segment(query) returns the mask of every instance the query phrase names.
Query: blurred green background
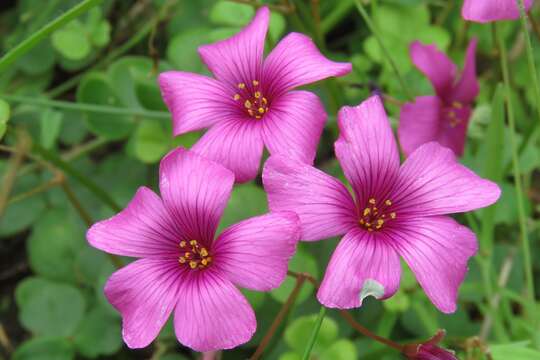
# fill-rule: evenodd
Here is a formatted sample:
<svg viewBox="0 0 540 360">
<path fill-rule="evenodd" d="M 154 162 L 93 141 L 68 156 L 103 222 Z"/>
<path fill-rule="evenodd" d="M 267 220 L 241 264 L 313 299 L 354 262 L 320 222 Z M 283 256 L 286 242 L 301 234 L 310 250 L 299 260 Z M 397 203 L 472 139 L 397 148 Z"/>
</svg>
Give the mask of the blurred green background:
<svg viewBox="0 0 540 360">
<path fill-rule="evenodd" d="M 161 99 L 156 80 L 158 72 L 173 69 L 209 74 L 197 54 L 197 46 L 231 36 L 249 21 L 255 12 L 254 5 L 271 4 L 272 12 L 267 51 L 288 31 L 301 31 L 311 36 L 328 58 L 353 62 L 353 72 L 345 77 L 321 82 L 309 87 L 322 98 L 330 116 L 318 150 L 317 167 L 343 179 L 332 150 L 337 135 L 335 115 L 340 105 L 357 104 L 376 89 L 387 95 L 387 111 L 396 126 L 400 102 L 407 99 L 395 73 L 351 0 L 228 1 L 220 0 L 107 0 L 54 32 L 0 74 L 0 315 L 0 359 L 33 360 L 96 359 L 194 359 L 200 356 L 179 345 L 169 323 L 151 347 L 135 351 L 126 348 L 121 341 L 121 319 L 102 294 L 102 286 L 115 267 L 108 255 L 89 247 L 84 238 L 88 223 L 110 216 L 127 203 L 141 184 L 156 189 L 158 160 L 174 146 L 191 146 L 202 134 L 194 133 L 172 138 L 170 117 Z M 504 194 L 496 207 L 456 218 L 471 227 L 481 240 L 480 254 L 470 261 L 470 272 L 461 288 L 458 311 L 450 316 L 440 313 L 431 304 L 408 269 L 404 273 L 400 290 L 392 299 L 383 302 L 368 298 L 360 309 L 351 312 L 358 322 L 380 335 L 404 343 L 428 338 L 440 328 L 448 330 L 445 344 L 465 359 L 540 360 L 539 295 L 529 311 L 524 291 L 525 284 L 509 140 L 509 128 L 505 123 L 501 91 L 495 91 L 502 79 L 492 26 L 466 23 L 460 17 L 461 1 L 431 0 L 372 0 L 364 3 L 412 94 L 431 95 L 431 85 L 411 64 L 407 46 L 414 40 L 436 44 L 461 65 L 469 38 L 479 37 L 477 65 L 481 88 L 470 125 L 464 163 L 478 173 L 499 182 Z M 536 276 L 540 257 L 540 129 L 519 21 L 501 24 L 511 60 L 512 93 L 516 120 L 526 213 Z M 3 54 L 78 3 L 74 0 L 3 0 L 0 4 L 0 46 Z M 311 357 L 318 360 L 399 359 L 401 355 L 356 333 L 334 310 L 328 312 Z M 263 357 L 268 359 L 295 360 L 301 357 L 319 308 L 311 284 L 306 285 Z M 249 343 L 222 354 L 222 359 L 244 359 L 251 356 L 292 289 L 295 281 L 289 277 L 281 287 L 269 293 L 245 292 L 257 313 L 258 331 Z M 259 179 L 235 188 L 220 227 L 267 211 L 266 197 Z M 289 268 L 310 273 L 320 280 L 337 239 L 301 245 Z M 532 24 L 535 61 L 540 66 L 539 30 Z M 532 11 L 533 20 L 540 15 L 540 6 Z M 540 277 L 535 278 L 536 289 L 540 289 Z"/>
</svg>

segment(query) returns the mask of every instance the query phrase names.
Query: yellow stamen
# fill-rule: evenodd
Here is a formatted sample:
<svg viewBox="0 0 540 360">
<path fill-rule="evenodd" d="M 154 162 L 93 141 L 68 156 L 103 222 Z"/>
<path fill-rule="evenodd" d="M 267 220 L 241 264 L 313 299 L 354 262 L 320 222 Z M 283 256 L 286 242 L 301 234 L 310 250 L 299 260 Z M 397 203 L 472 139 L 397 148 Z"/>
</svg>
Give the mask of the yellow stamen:
<svg viewBox="0 0 540 360">
<path fill-rule="evenodd" d="M 208 251 L 204 248 L 203 247 L 200 251 L 200 255 L 203 257 L 209 256 L 208 255 Z"/>
<path fill-rule="evenodd" d="M 205 258 L 204 257 L 201 261 L 202 265 L 206 266 L 208 263 L 207 259 Z"/>
<path fill-rule="evenodd" d="M 246 86 L 245 83 L 239 83 L 238 86 L 238 88 L 243 89 L 245 89 Z"/>
<path fill-rule="evenodd" d="M 259 113 L 262 114 L 265 112 L 264 109 L 265 108 L 259 107 L 258 110 Z"/>
<path fill-rule="evenodd" d="M 250 101 L 248 100 L 246 100 L 244 104 L 245 108 L 249 108 L 247 109 L 251 108 L 252 105 Z"/>
<path fill-rule="evenodd" d="M 453 107 L 459 109 L 461 109 L 463 106 L 460 102 L 456 101 L 455 100 L 452 104 Z"/>
<path fill-rule="evenodd" d="M 238 94 L 235 94 L 233 98 L 235 99 L 233 100 L 237 100 L 236 101 L 240 99 L 242 97 Z"/>
<path fill-rule="evenodd" d="M 261 96 L 261 92 L 257 91 L 254 93 L 255 98 L 260 98 Z"/>
<path fill-rule="evenodd" d="M 456 118 L 456 116 L 455 112 L 451 111 L 448 113 L 448 116 L 452 119 Z"/>
<path fill-rule="evenodd" d="M 190 245 L 194 246 L 197 245 L 197 241 L 195 240 L 191 240 L 190 243 Z"/>
<path fill-rule="evenodd" d="M 371 209 L 369 208 L 365 208 L 363 212 L 363 216 L 366 216 L 370 214 L 371 213 Z"/>
<path fill-rule="evenodd" d="M 395 212 L 391 212 L 393 213 L 390 213 L 390 217 L 393 219 L 397 218 L 396 217 L 396 213 Z"/>
<path fill-rule="evenodd" d="M 264 96 L 262 99 L 262 104 L 265 105 L 266 105 L 268 101 L 267 100 Z"/>
<path fill-rule="evenodd" d="M 385 205 L 390 206 L 392 205 L 392 201 L 390 200 L 386 200 L 385 203 Z"/>
<path fill-rule="evenodd" d="M 257 119 L 261 119 L 261 116 L 257 115 L 254 117 Z"/>
<path fill-rule="evenodd" d="M 178 261 L 182 264 L 186 262 L 186 259 L 184 257 L 180 257 Z"/>
<path fill-rule="evenodd" d="M 190 261 L 189 264 L 192 269 L 195 269 L 197 267 L 198 263 L 195 261 Z"/>
<path fill-rule="evenodd" d="M 255 80 L 253 80 L 252 83 L 254 86 L 258 86 L 259 85 L 259 81 Z"/>
<path fill-rule="evenodd" d="M 191 256 L 191 252 L 187 252 L 184 254 L 185 258 L 189 259 Z"/>
<path fill-rule="evenodd" d="M 371 197 L 368 201 L 369 203 L 373 205 L 376 204 L 376 199 L 372 198 Z"/>
<path fill-rule="evenodd" d="M 182 248 L 186 247 L 186 241 L 181 241 L 179 245 L 180 245 L 181 249 Z"/>
</svg>

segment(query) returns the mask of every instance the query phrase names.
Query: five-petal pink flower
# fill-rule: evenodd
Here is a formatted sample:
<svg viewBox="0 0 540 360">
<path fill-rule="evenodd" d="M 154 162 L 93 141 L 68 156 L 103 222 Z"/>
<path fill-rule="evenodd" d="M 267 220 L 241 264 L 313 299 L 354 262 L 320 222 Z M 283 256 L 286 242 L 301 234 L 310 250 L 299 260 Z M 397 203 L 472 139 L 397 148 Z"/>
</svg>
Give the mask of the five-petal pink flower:
<svg viewBox="0 0 540 360">
<path fill-rule="evenodd" d="M 338 118 L 340 136 L 335 145 L 336 155 L 355 194 L 354 198 L 340 181 L 311 166 L 283 156 L 271 156 L 265 165 L 262 177 L 272 211 L 294 211 L 299 215 L 302 231 L 301 240 L 314 241 L 334 236 L 344 235 L 334 252 L 317 295 L 320 302 L 327 307 L 348 308 L 359 307 L 366 296 L 371 295 L 383 299 L 392 296 L 398 289 L 401 271 L 400 256 L 405 260 L 428 296 L 438 309 L 446 313 L 455 312 L 458 288 L 466 275 L 468 259 L 477 252 L 477 243 L 474 233 L 451 218 L 447 214 L 469 211 L 493 204 L 500 195 L 500 189 L 495 183 L 481 178 L 457 162 L 452 151 L 434 142 L 428 143 L 415 150 L 401 167 L 398 150 L 386 113 L 378 96 L 373 96 L 356 107 L 345 107 L 340 110 Z"/>
<path fill-rule="evenodd" d="M 256 329 L 256 320 L 252 308 L 236 286 L 262 291 L 267 291 L 280 285 L 286 275 L 289 259 L 294 253 L 300 232 L 297 215 L 291 212 L 275 212 L 245 220 L 227 228 L 214 241 L 214 236 L 234 182 L 233 172 L 196 154 L 180 148 L 168 154 L 162 161 L 160 167 L 160 198 L 150 189 L 142 186 L 127 207 L 117 215 L 93 225 L 87 233 L 87 239 L 92 246 L 112 254 L 140 258 L 114 273 L 105 285 L 105 296 L 123 317 L 123 339 L 130 348 L 144 347 L 151 343 L 174 310 L 174 326 L 177 338 L 183 344 L 197 351 L 207 351 L 232 348 L 249 340 Z"/>
<path fill-rule="evenodd" d="M 264 45 L 269 22 L 269 11 L 267 7 L 262 7 L 251 22 L 238 34 L 228 39 L 198 48 L 200 55 L 215 78 L 179 71 L 171 71 L 160 74 L 159 82 L 164 100 L 173 115 L 173 131 L 175 135 L 202 129 L 210 128 L 194 146 L 192 150 L 227 167 L 234 172 L 237 182 L 249 181 L 257 176 L 264 146 L 273 154 L 281 153 L 311 164 L 314 159 L 317 147 L 326 119 L 324 107 L 316 95 L 306 91 L 289 91 L 294 88 L 333 76 L 340 76 L 352 71 L 351 63 L 339 63 L 328 60 L 318 50 L 310 38 L 298 33 L 292 33 L 282 39 L 263 62 Z"/>
<path fill-rule="evenodd" d="M 520 18 L 520 13 L 518 5 L 518 0 L 464 0 L 462 11 L 462 16 L 465 20 L 482 23 L 485 23 L 502 20 L 514 20 Z M 528 11 L 533 4 L 533 0 L 524 0 L 525 9 Z"/>
<path fill-rule="evenodd" d="M 459 156 L 463 154 L 469 120 L 471 115 L 471 105 L 479 91 L 479 87 L 476 75 L 475 54 L 477 42 L 474 38 L 470 43 L 467 50 L 464 68 L 460 76 L 457 76 L 457 67 L 445 54 L 437 49 L 435 45 L 424 45 L 417 41 L 413 42 L 410 47 L 411 57 L 416 67 L 429 78 L 435 91 L 436 96 L 418 96 L 413 103 L 406 103 L 401 109 L 398 134 L 402 149 L 407 156 L 423 144 L 432 141 L 437 141 L 442 145 L 451 149 Z"/>
</svg>

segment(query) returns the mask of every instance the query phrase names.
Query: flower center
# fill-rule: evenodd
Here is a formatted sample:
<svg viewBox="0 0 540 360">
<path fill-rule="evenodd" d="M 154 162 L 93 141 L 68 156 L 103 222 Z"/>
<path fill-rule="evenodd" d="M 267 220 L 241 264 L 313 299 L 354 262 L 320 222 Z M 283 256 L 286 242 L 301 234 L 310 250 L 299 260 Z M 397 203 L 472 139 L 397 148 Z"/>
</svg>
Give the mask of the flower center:
<svg viewBox="0 0 540 360">
<path fill-rule="evenodd" d="M 370 232 L 375 230 L 379 230 L 383 228 L 384 224 L 390 220 L 396 219 L 397 216 L 395 212 L 388 212 L 389 208 L 392 204 L 392 201 L 389 199 L 385 200 L 379 207 L 376 198 L 370 198 L 367 205 L 362 212 L 358 223 Z"/>
<path fill-rule="evenodd" d="M 462 103 L 457 101 L 453 101 L 451 105 L 444 108 L 443 111 L 443 115 L 446 119 L 450 127 L 454 128 L 460 124 L 465 120 L 465 111 L 464 107 Z"/>
<path fill-rule="evenodd" d="M 187 264 L 192 269 L 202 269 L 208 267 L 212 261 L 212 259 L 208 251 L 205 247 L 200 246 L 197 240 L 190 240 L 189 243 L 185 241 L 180 241 L 179 245 L 181 255 L 178 260 L 180 264 Z"/>
<path fill-rule="evenodd" d="M 246 113 L 251 117 L 257 119 L 261 119 L 264 114 L 268 111 L 268 100 L 263 95 L 261 91 L 260 84 L 258 80 L 252 80 L 251 84 L 247 84 L 242 82 L 237 85 L 239 92 L 234 95 L 233 98 L 235 101 L 239 102 Z"/>
</svg>

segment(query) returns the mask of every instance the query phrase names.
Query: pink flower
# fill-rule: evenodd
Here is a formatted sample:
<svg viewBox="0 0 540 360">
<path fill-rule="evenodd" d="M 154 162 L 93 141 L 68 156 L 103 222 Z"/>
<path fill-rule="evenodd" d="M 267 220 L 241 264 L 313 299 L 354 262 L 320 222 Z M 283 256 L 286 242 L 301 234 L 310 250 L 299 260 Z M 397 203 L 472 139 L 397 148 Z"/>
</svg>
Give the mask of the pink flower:
<svg viewBox="0 0 540 360">
<path fill-rule="evenodd" d="M 408 359 L 413 360 L 458 360 L 456 356 L 451 352 L 445 349 L 441 348 L 436 345 L 428 344 L 423 344 L 419 346 L 418 353 L 414 356 L 408 357 Z"/>
<path fill-rule="evenodd" d="M 424 45 L 417 41 L 412 43 L 410 49 L 412 61 L 430 80 L 436 92 L 436 96 L 425 96 L 417 97 L 414 103 L 406 103 L 401 109 L 399 129 L 399 141 L 404 152 L 407 156 L 423 144 L 432 141 L 437 141 L 442 145 L 451 149 L 459 156 L 463 153 L 468 125 L 471 114 L 471 105 L 479 91 L 476 74 L 475 55 L 477 42 L 475 38 L 468 46 L 464 68 L 462 73 L 458 78 L 456 65 L 433 45 Z"/>
<path fill-rule="evenodd" d="M 446 313 L 455 312 L 458 288 L 467 271 L 467 260 L 478 251 L 474 233 L 451 218 L 447 214 L 473 210 L 493 204 L 501 193 L 497 184 L 481 178 L 457 162 L 452 151 L 433 142 L 421 146 L 400 167 L 398 150 L 383 106 L 378 96 L 373 96 L 356 107 L 343 107 L 339 113 L 338 120 L 341 135 L 335 144 L 336 155 L 355 194 L 354 198 L 340 181 L 311 166 L 280 156 L 271 156 L 265 165 L 263 180 L 268 196 L 270 208 L 274 211 L 294 210 L 300 218 L 303 241 L 315 241 L 330 237 L 344 235 L 334 252 L 317 295 L 320 302 L 328 307 L 347 309 L 361 306 L 362 300 L 369 295 L 382 299 L 392 296 L 398 289 L 401 271 L 400 256 L 406 261 L 429 298 L 437 308 Z"/>
<path fill-rule="evenodd" d="M 311 39 L 299 33 L 292 33 L 282 39 L 263 62 L 263 52 L 269 21 L 269 11 L 267 7 L 262 7 L 251 22 L 238 34 L 228 39 L 198 48 L 200 55 L 215 78 L 185 72 L 173 71 L 163 73 L 158 77 L 163 97 L 173 116 L 173 133 L 177 135 L 205 128 L 210 128 L 201 139 L 193 146 L 192 150 L 225 166 L 233 171 L 238 182 L 248 181 L 256 177 L 264 146 L 273 154 L 279 153 L 294 157 L 311 164 L 314 159 L 317 147 L 326 119 L 324 107 L 316 95 L 306 91 L 290 91 L 291 89 L 333 76 L 341 76 L 351 71 L 351 64 L 333 62 L 324 57 L 317 49 Z"/>
<path fill-rule="evenodd" d="M 256 329 L 255 315 L 250 305 L 235 285 L 261 291 L 267 291 L 280 285 L 286 275 L 289 258 L 294 254 L 300 231 L 297 216 L 290 212 L 275 212 L 245 220 L 227 228 L 214 240 L 215 233 L 234 182 L 234 174 L 222 166 L 183 149 L 178 149 L 168 154 L 162 161 L 160 167 L 160 198 L 150 189 L 142 186 L 127 207 L 117 215 L 94 224 L 87 233 L 87 239 L 92 246 L 112 254 L 140 258 L 114 273 L 105 285 L 105 294 L 110 303 L 123 315 L 123 339 L 130 348 L 141 348 L 151 343 L 174 310 L 174 326 L 177 338 L 184 345 L 200 352 L 232 348 L 249 340 Z"/>
<path fill-rule="evenodd" d="M 501 20 L 514 20 L 520 18 L 520 13 L 518 5 L 518 0 L 464 0 L 462 11 L 462 16 L 465 20 L 484 23 Z M 525 8 L 527 12 L 533 4 L 533 0 L 524 0 Z"/>
</svg>

